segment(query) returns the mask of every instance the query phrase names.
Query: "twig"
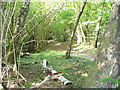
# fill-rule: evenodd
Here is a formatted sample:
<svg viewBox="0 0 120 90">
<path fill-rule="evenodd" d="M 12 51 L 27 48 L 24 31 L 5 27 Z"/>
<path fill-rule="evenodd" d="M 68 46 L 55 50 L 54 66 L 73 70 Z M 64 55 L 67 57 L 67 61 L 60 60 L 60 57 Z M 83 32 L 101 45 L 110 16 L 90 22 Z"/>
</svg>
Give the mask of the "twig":
<svg viewBox="0 0 120 90">
<path fill-rule="evenodd" d="M 27 81 L 21 74 L 17 71 L 18 74 L 23 80 Z"/>
</svg>

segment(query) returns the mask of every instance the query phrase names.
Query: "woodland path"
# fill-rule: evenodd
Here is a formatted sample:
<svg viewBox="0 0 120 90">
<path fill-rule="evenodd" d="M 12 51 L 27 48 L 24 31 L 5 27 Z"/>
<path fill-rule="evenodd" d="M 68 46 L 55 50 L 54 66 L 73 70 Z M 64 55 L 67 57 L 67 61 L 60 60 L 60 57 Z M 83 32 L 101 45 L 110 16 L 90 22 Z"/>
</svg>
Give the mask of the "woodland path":
<svg viewBox="0 0 120 90">
<path fill-rule="evenodd" d="M 90 45 L 80 45 L 76 47 L 75 46 L 77 45 L 73 45 L 74 48 L 73 49 L 71 52 L 71 55 L 79 56 L 93 60 L 94 60 L 94 58 L 96 55 L 96 49 L 94 48 Z M 45 49 L 49 49 L 62 52 L 65 53 L 66 53 L 66 49 L 68 45 L 68 43 L 66 42 L 59 42 L 51 41 Z"/>
</svg>

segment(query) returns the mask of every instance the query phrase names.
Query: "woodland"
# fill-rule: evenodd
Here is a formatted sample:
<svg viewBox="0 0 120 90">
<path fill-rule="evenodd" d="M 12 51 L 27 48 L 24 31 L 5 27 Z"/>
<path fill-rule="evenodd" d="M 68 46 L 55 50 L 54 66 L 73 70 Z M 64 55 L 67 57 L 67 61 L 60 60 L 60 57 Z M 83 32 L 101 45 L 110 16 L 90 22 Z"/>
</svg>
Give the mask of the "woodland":
<svg viewBox="0 0 120 90">
<path fill-rule="evenodd" d="M 37 0 L 39 1 L 31 0 L 7 0 L 9 1 L 4 0 L 0 1 L 0 89 L 13 88 L 26 88 L 30 89 L 39 88 L 120 88 L 120 25 L 119 27 L 120 19 L 120 1 L 112 2 L 106 2 L 106 0 L 103 2 L 92 2 L 85 0 L 81 1 L 77 0 Z"/>
</svg>

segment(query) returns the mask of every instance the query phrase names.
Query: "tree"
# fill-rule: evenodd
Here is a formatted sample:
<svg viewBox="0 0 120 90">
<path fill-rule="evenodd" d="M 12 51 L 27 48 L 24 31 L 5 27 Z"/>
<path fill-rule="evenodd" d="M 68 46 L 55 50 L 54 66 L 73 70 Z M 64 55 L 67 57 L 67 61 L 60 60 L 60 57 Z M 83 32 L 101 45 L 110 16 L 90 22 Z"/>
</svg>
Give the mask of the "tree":
<svg viewBox="0 0 120 90">
<path fill-rule="evenodd" d="M 118 1 L 114 3 L 112 9 L 113 7 L 112 11 L 109 21 L 107 25 L 107 27 L 104 33 L 104 35 L 102 39 L 101 43 L 98 49 L 98 53 L 95 59 L 95 62 L 98 64 L 99 74 L 97 78 L 99 80 L 104 77 L 111 77 L 117 79 L 120 75 L 120 25 L 119 27 L 120 19 L 120 2 Z M 103 87 L 105 88 L 112 87 L 111 83 L 109 81 L 104 83 L 101 83 L 100 81 L 96 84 L 99 85 L 95 87 Z"/>
<path fill-rule="evenodd" d="M 2 73 L 2 45 L 3 35 L 2 22 L 2 4 L 0 0 L 0 89 L 4 88 L 2 86 L 2 76 L 3 78 Z"/>
<path fill-rule="evenodd" d="M 98 22 L 96 26 L 96 32 L 95 36 L 94 47 L 97 48 L 98 39 L 99 31 L 100 33 L 100 28 L 101 18 L 103 17 L 99 16 Z"/>
<path fill-rule="evenodd" d="M 77 26 L 79 22 L 81 16 L 85 7 L 87 1 L 86 0 L 83 4 L 83 5 L 80 12 L 79 13 L 74 27 L 72 32 L 70 42 L 68 48 L 67 46 L 66 56 L 65 56 L 67 59 L 70 58 L 70 54 L 72 47 L 73 41 L 75 34 Z"/>
<path fill-rule="evenodd" d="M 13 46 L 13 50 L 14 48 L 15 50 L 11 55 L 8 60 L 9 62 L 13 64 L 16 63 L 16 60 L 19 54 L 22 42 L 22 38 L 21 35 L 22 37 L 23 28 L 25 24 L 26 19 L 28 14 L 29 8 L 30 0 L 25 1 L 23 0 L 22 5 L 22 9 L 21 7 L 20 13 L 17 20 L 16 27 L 15 26 L 16 30 L 14 31 L 15 35 L 13 39 L 13 44 L 12 42 Z"/>
</svg>

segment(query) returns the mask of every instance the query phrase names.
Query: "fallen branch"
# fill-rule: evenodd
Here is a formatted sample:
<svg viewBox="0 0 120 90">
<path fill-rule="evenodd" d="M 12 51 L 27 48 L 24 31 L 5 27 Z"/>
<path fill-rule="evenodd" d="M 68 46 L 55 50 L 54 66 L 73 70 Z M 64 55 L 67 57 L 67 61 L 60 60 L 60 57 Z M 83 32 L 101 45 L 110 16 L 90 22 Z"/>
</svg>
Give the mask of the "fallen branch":
<svg viewBox="0 0 120 90">
<path fill-rule="evenodd" d="M 4 88 L 1 83 L 0 85 L 0 90 L 3 90 Z"/>
<path fill-rule="evenodd" d="M 29 88 L 38 88 L 42 85 L 46 83 L 48 81 L 59 77 L 61 74 L 56 74 L 58 75 L 49 75 L 46 77 L 45 78 L 41 83 L 34 84 L 36 85 Z"/>
<path fill-rule="evenodd" d="M 62 72 L 58 72 L 51 67 L 49 67 L 51 68 L 47 67 L 47 63 L 48 63 L 46 59 L 43 60 L 43 66 L 42 64 L 43 67 L 51 72 L 51 75 L 53 75 L 61 73 Z M 63 76 L 60 76 L 55 78 L 59 80 L 59 81 L 63 82 L 64 85 L 71 84 L 72 84 L 70 81 Z"/>
<path fill-rule="evenodd" d="M 63 82 L 64 85 L 72 84 L 70 81 L 63 76 L 62 77 L 62 72 L 57 72 L 55 69 L 54 71 L 52 67 L 47 67 L 47 63 L 48 63 L 46 59 L 44 59 L 42 64 L 41 64 L 43 67 L 44 68 L 47 70 L 49 70 L 51 73 L 46 77 L 45 78 L 41 83 L 38 83 L 31 87 L 30 86 L 31 90 L 33 88 L 39 88 L 40 87 L 48 81 L 51 80 L 57 80 Z"/>
<path fill-rule="evenodd" d="M 27 81 L 24 77 L 23 75 L 22 77 L 22 73 L 21 75 L 17 70 L 17 74 L 25 81 Z"/>
</svg>

